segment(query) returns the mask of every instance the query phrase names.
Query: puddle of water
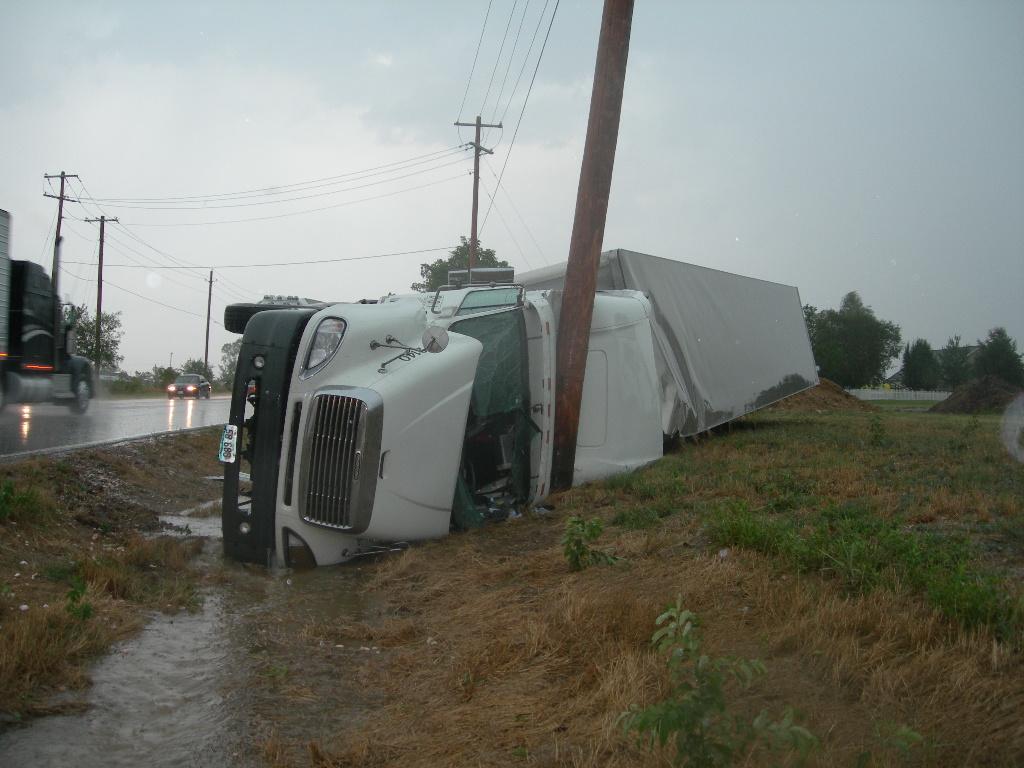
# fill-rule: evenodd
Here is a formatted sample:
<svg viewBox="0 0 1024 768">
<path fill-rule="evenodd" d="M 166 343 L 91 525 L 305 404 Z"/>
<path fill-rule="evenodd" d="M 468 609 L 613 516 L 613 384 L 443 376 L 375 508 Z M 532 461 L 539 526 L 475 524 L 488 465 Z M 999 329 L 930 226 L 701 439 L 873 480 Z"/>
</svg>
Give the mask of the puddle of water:
<svg viewBox="0 0 1024 768">
<path fill-rule="evenodd" d="M 342 649 L 321 631 L 336 621 L 361 621 L 370 608 L 365 597 L 365 569 L 357 567 L 324 568 L 306 572 L 270 572 L 223 561 L 220 552 L 220 516 L 192 517 L 190 510 L 160 519 L 180 527 L 188 526 L 193 535 L 210 536 L 197 566 L 217 575 L 216 584 L 205 589 L 202 609 L 192 614 L 156 615 L 138 636 L 121 644 L 91 668 L 92 685 L 86 693 L 87 711 L 41 718 L 0 734 L 0 765 L 72 765 L 78 768 L 134 766 L 227 766 L 237 768 L 263 764 L 259 744 L 271 735 L 293 746 L 317 740 L 328 744 L 364 715 L 372 695 L 360 689 L 355 672 L 373 656 L 352 645 Z"/>
<path fill-rule="evenodd" d="M 94 683 L 88 693 L 89 709 L 81 714 L 43 718 L 0 736 L 0 754 L 5 765 L 120 766 L 208 766 L 228 764 L 224 751 L 230 710 L 222 692 L 229 646 L 222 632 L 218 631 L 223 616 L 222 599 L 210 594 L 199 613 L 155 618 L 137 637 L 116 647 L 113 652 L 95 665 L 91 675 Z"/>
</svg>

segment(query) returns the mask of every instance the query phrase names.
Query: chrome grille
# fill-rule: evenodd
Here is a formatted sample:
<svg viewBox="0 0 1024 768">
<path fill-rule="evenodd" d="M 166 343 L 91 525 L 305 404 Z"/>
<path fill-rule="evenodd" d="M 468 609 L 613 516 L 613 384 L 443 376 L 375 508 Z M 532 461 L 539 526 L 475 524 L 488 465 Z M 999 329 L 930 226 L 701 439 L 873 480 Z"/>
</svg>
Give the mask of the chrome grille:
<svg viewBox="0 0 1024 768">
<path fill-rule="evenodd" d="M 307 430 L 303 516 L 306 521 L 330 527 L 348 529 L 353 527 L 352 514 L 362 467 L 366 403 L 355 397 L 325 394 L 316 396 Z"/>
</svg>

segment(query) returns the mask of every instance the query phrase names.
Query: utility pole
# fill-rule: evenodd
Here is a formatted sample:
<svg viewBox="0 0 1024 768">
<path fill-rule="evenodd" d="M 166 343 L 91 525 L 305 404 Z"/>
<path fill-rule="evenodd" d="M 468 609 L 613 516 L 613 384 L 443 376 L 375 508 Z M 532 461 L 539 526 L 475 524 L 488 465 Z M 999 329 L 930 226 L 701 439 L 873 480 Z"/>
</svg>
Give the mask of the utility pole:
<svg viewBox="0 0 1024 768">
<path fill-rule="evenodd" d="M 582 162 L 557 340 L 555 440 L 552 467 L 551 490 L 564 490 L 572 485 L 581 402 L 597 278 L 613 170 L 629 46 L 633 0 L 605 0 L 604 4 L 584 153 Z"/>
<path fill-rule="evenodd" d="M 208 300 L 206 324 L 206 331 L 204 355 L 204 368 L 209 371 L 208 359 L 209 347 L 210 322 L 211 316 L 212 293 L 213 273 L 212 268 L 209 272 L 208 295 Z"/>
<path fill-rule="evenodd" d="M 469 249 L 468 272 L 469 283 L 472 284 L 472 270 L 476 265 L 478 245 L 477 229 L 478 223 L 478 204 L 480 169 L 480 153 L 493 154 L 492 150 L 485 149 L 481 145 L 481 128 L 502 128 L 502 124 L 483 124 L 478 114 L 474 123 L 455 122 L 455 126 L 475 127 L 474 156 L 474 174 L 470 245 Z"/>
<path fill-rule="evenodd" d="M 95 324 L 95 338 L 94 355 L 95 371 L 97 378 L 100 371 L 102 301 L 103 269 L 105 230 L 105 223 L 109 221 L 118 222 L 118 218 L 109 218 L 102 215 L 98 218 L 88 218 L 83 220 L 88 223 L 93 223 L 98 221 L 100 225 L 99 236 L 96 309 Z"/>
<path fill-rule="evenodd" d="M 70 202 L 80 202 L 73 199 L 65 197 L 65 181 L 69 178 L 80 178 L 76 175 L 62 171 L 58 174 L 44 174 L 46 180 L 60 178 L 60 192 L 55 196 L 44 192 L 44 196 L 58 200 L 58 213 L 57 217 L 51 277 L 52 290 L 55 298 L 54 309 L 53 345 L 52 346 L 54 371 L 58 369 L 61 334 L 60 329 L 62 325 L 62 312 L 59 288 L 61 230 L 63 215 L 63 205 L 66 198 Z"/>
</svg>

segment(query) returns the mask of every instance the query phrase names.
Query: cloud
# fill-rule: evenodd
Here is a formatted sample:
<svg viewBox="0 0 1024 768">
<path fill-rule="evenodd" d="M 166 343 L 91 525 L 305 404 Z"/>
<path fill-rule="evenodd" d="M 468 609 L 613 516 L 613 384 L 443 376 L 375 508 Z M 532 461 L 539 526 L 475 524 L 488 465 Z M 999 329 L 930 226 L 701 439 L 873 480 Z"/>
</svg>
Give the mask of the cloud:
<svg viewBox="0 0 1024 768">
<path fill-rule="evenodd" d="M 394 59 L 392 55 L 387 53 L 376 53 L 371 56 L 370 61 L 373 65 L 382 68 L 391 68 L 394 63 Z"/>
</svg>

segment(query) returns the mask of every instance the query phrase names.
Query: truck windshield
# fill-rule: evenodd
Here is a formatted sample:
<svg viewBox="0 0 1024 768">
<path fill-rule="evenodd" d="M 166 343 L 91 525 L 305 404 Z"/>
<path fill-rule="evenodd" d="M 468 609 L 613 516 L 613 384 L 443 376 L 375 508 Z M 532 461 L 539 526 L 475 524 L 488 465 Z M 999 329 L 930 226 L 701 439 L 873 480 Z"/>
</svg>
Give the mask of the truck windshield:
<svg viewBox="0 0 1024 768">
<path fill-rule="evenodd" d="M 473 291 L 465 296 L 456 314 L 462 316 L 480 313 L 504 307 L 517 306 L 520 292 L 519 287 L 511 286 L 501 288 Z"/>
</svg>

